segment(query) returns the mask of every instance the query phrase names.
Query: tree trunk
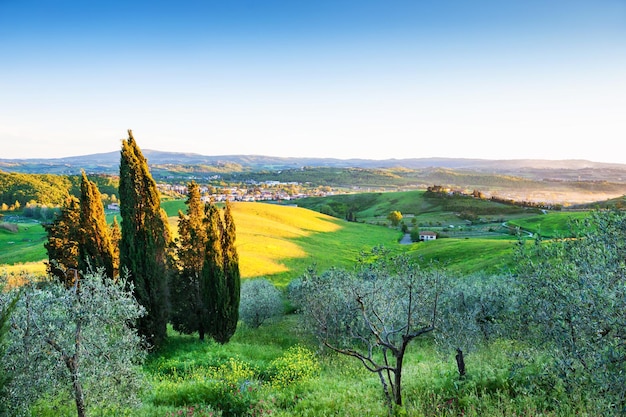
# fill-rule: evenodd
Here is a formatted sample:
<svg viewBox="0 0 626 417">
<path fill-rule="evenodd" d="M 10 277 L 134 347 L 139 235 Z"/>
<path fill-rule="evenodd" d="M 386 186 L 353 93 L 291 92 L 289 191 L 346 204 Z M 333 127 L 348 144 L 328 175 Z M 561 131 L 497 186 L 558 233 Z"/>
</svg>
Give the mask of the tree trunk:
<svg viewBox="0 0 626 417">
<path fill-rule="evenodd" d="M 464 377 L 466 373 L 465 365 L 464 360 L 464 356 L 463 351 L 459 348 L 457 348 L 457 353 L 455 357 L 456 359 L 458 370 L 460 377 Z"/>
<path fill-rule="evenodd" d="M 394 401 L 396 405 L 401 406 L 402 404 L 402 392 L 401 388 L 402 376 L 403 358 L 404 354 L 404 349 L 400 351 L 400 352 L 396 358 L 396 369 L 394 375 L 394 384 L 393 389 Z"/>
<path fill-rule="evenodd" d="M 78 417 L 86 417 L 85 409 L 84 396 L 78 373 L 77 365 L 76 356 L 67 359 L 66 362 L 71 374 L 72 384 L 74 392 L 74 397 L 76 405 Z"/>
<path fill-rule="evenodd" d="M 200 341 L 204 341 L 205 337 L 205 330 L 201 320 L 198 331 L 199 333 L 199 339 Z"/>
</svg>

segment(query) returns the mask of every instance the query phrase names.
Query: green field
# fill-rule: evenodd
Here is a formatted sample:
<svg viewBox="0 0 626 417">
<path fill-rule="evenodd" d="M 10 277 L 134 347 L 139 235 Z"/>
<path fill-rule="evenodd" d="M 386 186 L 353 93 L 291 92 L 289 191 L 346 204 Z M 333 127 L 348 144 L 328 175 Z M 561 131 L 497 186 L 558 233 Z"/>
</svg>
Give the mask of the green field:
<svg viewBox="0 0 626 417">
<path fill-rule="evenodd" d="M 0 265 L 5 264 L 13 264 L 39 261 L 46 257 L 46 252 L 43 245 L 46 239 L 44 230 L 40 223 L 31 221 L 17 223 L 18 233 L 0 227 Z"/>
<path fill-rule="evenodd" d="M 576 226 L 571 222 L 579 221 L 584 219 L 589 216 L 589 212 L 584 211 L 582 212 L 551 212 L 547 214 L 511 220 L 507 223 L 510 225 L 532 233 L 537 234 L 545 238 L 570 237 L 575 234 Z"/>
<path fill-rule="evenodd" d="M 458 215 L 463 214 L 469 217 L 474 217 L 475 221 L 488 223 L 493 222 L 502 222 L 514 217 L 535 215 L 539 210 L 525 208 L 464 196 L 453 196 L 433 194 L 422 191 L 406 191 L 399 192 L 352 194 L 340 195 L 325 197 L 314 197 L 298 200 L 297 205 L 317 211 L 323 211 L 329 208 L 341 217 L 349 210 L 356 213 L 357 221 L 371 223 L 387 222 L 386 217 L 390 211 L 400 211 L 406 218 L 407 223 L 414 217 L 418 225 L 441 225 L 446 224 L 463 225 L 467 222 Z"/>
<path fill-rule="evenodd" d="M 171 417 L 178 416 L 206 417 L 220 415 L 216 410 L 225 410 L 224 415 L 271 416 L 388 416 L 378 376 L 365 370 L 357 360 L 320 351 L 318 345 L 300 328 L 297 314 L 288 314 L 272 320 L 257 329 L 251 329 L 240 323 L 231 343 L 198 342 L 197 335 L 186 336 L 169 329 L 167 342 L 159 351 L 151 353 L 143 368 L 148 388 L 142 395 L 142 407 L 130 410 L 97 410 L 100 416 Z M 361 196 L 363 204 L 375 203 L 360 212 L 371 215 L 373 224 L 388 210 L 399 208 L 416 217 L 422 229 L 434 229 L 446 237 L 434 241 L 400 245 L 401 231 L 386 226 L 346 221 L 304 208 L 260 203 L 233 203 L 232 208 L 237 228 L 237 246 L 243 278 L 266 277 L 282 288 L 313 264 L 323 271 L 331 266 L 350 267 L 361 252 L 381 244 L 393 252 L 405 252 L 426 264 L 435 261 L 444 266 L 453 278 L 474 279 L 473 273 L 501 274 L 514 267 L 512 255 L 517 239 L 502 223 L 528 230 L 552 230 L 555 235 L 566 233 L 568 217 L 583 218 L 587 213 L 552 213 L 541 215 L 518 208 L 498 212 L 491 202 L 465 200 L 461 202 L 432 202 L 421 193 L 384 193 L 371 200 Z M 466 355 L 468 374 L 463 380 L 458 377 L 453 352 L 439 352 L 430 337 L 425 337 L 408 346 L 403 375 L 404 408 L 397 413 L 408 416 L 550 416 L 589 415 L 584 404 L 568 398 L 566 394 L 544 380 L 542 357 L 520 364 L 511 360 L 521 349 L 512 342 L 497 340 Z M 45 234 L 41 225 L 20 224 L 19 233 L 0 232 L 0 256 L 4 264 L 43 259 Z M 44 417 L 76 415 L 72 400 L 47 398 L 34 406 L 33 414 Z M 306 348 L 316 363 L 315 372 L 300 378 L 302 356 L 280 362 L 297 346 Z M 176 226 L 178 210 L 186 210 L 183 200 L 163 202 L 172 226 Z M 469 224 L 458 217 L 453 207 L 480 212 L 482 220 Z M 282 365 L 290 378 L 286 384 L 279 377 Z M 12 251 L 20 238 L 23 242 L 22 253 Z"/>
<path fill-rule="evenodd" d="M 546 215 L 536 215 L 535 211 L 472 198 L 433 198 L 420 191 L 362 194 L 330 197 L 326 199 L 305 199 L 301 201 L 312 209 L 261 203 L 233 203 L 233 213 L 237 227 L 237 242 L 242 278 L 267 277 L 279 286 L 283 286 L 314 264 L 321 270 L 334 266 L 346 267 L 353 263 L 361 252 L 381 244 L 394 252 L 406 251 L 424 261 L 437 260 L 455 272 L 470 273 L 478 271 L 500 272 L 510 267 L 510 254 L 515 238 L 502 223 L 535 233 L 538 229 L 546 237 L 567 233 L 567 218 L 582 218 L 586 213 L 550 213 Z M 32 272 L 43 272 L 45 232 L 39 223 L 20 223 L 19 234 L 0 229 L 0 265 L 11 266 L 22 263 L 31 263 L 26 269 Z M 447 238 L 432 242 L 403 245 L 397 243 L 403 235 L 396 229 L 387 227 L 386 212 L 399 209 L 404 215 L 404 222 L 411 227 L 417 226 L 422 230 L 432 230 Z M 349 222 L 314 211 L 324 200 L 328 203 L 349 205 L 360 208 L 359 217 L 366 222 Z M 184 200 L 168 200 L 162 204 L 170 220 L 170 224 L 175 236 L 178 210 L 186 211 Z M 461 219 L 455 209 L 479 215 L 472 223 Z M 119 213 L 107 213 L 107 221 L 112 222 L 114 216 L 120 221 Z"/>
<path fill-rule="evenodd" d="M 264 276 L 269 278 L 278 284 L 284 285 L 302 273 L 305 269 L 314 264 L 321 268 L 327 268 L 333 265 L 345 266 L 355 261 L 360 251 L 368 250 L 377 245 L 396 246 L 401 234 L 396 230 L 376 226 L 351 223 L 314 212 L 306 209 L 259 203 L 234 203 L 233 214 L 237 227 L 237 246 L 240 258 L 241 277 L 248 278 Z M 12 233 L 0 229 L 0 265 L 13 265 L 24 262 L 42 261 L 47 257 L 43 244 L 45 240 L 45 230 L 37 223 L 20 224 L 19 233 Z M 177 212 L 186 208 L 183 200 L 165 202 L 163 206 L 170 217 L 170 224 L 175 231 L 177 222 Z M 120 217 L 118 213 L 108 215 L 107 221 L 112 221 L 114 215 Z M 35 269 L 28 268 L 32 273 Z"/>
<path fill-rule="evenodd" d="M 513 249 L 518 240 L 516 238 L 503 236 L 498 238 L 439 239 L 433 241 L 414 244 L 409 252 L 413 256 L 427 263 L 435 261 L 446 268 L 450 272 L 462 275 L 483 272 L 490 274 L 507 273 L 513 265 L 512 261 Z"/>
</svg>

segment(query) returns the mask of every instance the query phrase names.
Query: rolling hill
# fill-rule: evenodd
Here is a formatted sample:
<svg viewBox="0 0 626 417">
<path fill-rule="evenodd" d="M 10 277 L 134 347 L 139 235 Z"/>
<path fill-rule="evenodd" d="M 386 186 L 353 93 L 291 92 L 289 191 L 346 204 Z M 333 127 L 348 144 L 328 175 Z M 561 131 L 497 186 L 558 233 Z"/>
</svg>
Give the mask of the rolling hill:
<svg viewBox="0 0 626 417">
<path fill-rule="evenodd" d="M 209 156 L 192 153 L 165 152 L 156 150 L 144 149 L 143 153 L 151 167 L 200 167 L 204 166 L 223 167 L 242 172 L 264 170 L 279 170 L 309 167 L 380 169 L 403 168 L 414 170 L 437 168 L 474 171 L 484 173 L 507 174 L 536 179 L 587 180 L 603 180 L 621 183 L 626 181 L 626 165 L 596 162 L 584 160 L 535 160 L 529 159 L 507 160 L 498 160 L 454 158 L 414 158 L 378 160 L 370 159 L 351 159 L 278 157 L 258 155 L 231 155 Z M 0 159 L 0 169 L 9 172 L 72 174 L 80 174 L 81 169 L 95 173 L 119 173 L 119 150 L 107 153 L 44 159 Z"/>
</svg>

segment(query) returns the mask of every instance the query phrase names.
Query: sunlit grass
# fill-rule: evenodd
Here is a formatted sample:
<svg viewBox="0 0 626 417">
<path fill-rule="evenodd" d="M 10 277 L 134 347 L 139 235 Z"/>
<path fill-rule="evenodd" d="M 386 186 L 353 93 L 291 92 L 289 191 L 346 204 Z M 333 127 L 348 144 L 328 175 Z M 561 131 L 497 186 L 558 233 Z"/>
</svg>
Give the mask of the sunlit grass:
<svg viewBox="0 0 626 417">
<path fill-rule="evenodd" d="M 18 223 L 18 232 L 16 233 L 0 228 L 0 264 L 12 264 L 24 262 L 31 262 L 40 260 L 44 258 L 46 253 L 43 244 L 46 241 L 44 228 L 38 222 L 27 222 L 23 223 Z"/>
<path fill-rule="evenodd" d="M 307 264 L 313 263 L 312 257 L 320 254 L 314 254 L 297 241 L 310 239 L 319 234 L 324 235 L 328 240 L 333 238 L 329 235 L 340 231 L 343 227 L 337 219 L 312 211 L 294 207 L 289 207 L 258 203 L 234 203 L 232 208 L 237 230 L 237 248 L 240 260 L 240 268 L 242 277 L 247 278 L 288 273 L 294 269 L 287 264 L 296 259 L 307 259 Z"/>
<path fill-rule="evenodd" d="M 458 239 L 452 238 L 419 243 L 412 245 L 410 254 L 426 262 L 435 261 L 444 266 L 448 271 L 466 274 L 480 272 L 499 273 L 508 271 L 512 265 L 513 250 L 517 240 L 511 237 L 485 239 L 481 238 Z"/>
<path fill-rule="evenodd" d="M 572 232 L 570 229 L 570 222 L 577 220 L 581 220 L 589 216 L 589 212 L 551 212 L 544 215 L 540 215 L 512 220 L 509 224 L 542 236 L 547 238 L 560 237 L 572 237 Z"/>
</svg>

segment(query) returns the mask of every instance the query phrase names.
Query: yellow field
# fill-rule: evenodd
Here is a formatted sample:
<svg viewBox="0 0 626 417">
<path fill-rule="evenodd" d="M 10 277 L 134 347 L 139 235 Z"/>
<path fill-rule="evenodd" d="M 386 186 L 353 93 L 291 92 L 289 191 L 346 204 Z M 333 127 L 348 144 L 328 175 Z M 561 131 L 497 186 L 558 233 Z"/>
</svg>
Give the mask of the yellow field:
<svg viewBox="0 0 626 417">
<path fill-rule="evenodd" d="M 22 285 L 26 276 L 42 277 L 46 275 L 46 267 L 43 260 L 39 262 L 22 263 L 13 265 L 0 265 L 0 276 L 6 276 L 7 278 L 6 284 L 10 288 Z"/>
<path fill-rule="evenodd" d="M 312 211 L 300 208 L 249 202 L 251 203 L 232 203 L 232 210 L 237 230 L 237 238 L 236 243 L 240 260 L 241 277 L 248 278 L 271 275 L 289 271 L 283 262 L 285 259 L 304 258 L 310 255 L 295 241 L 315 233 L 328 233 L 340 230 L 342 222 L 331 217 Z M 45 275 L 45 266 L 43 261 L 12 265 L 0 265 L 0 274 L 16 275 L 22 272 L 27 272 L 33 275 Z M 177 236 L 178 216 L 172 216 L 168 218 L 173 235 Z"/>
<path fill-rule="evenodd" d="M 234 203 L 231 208 L 237 229 L 237 249 L 239 254 L 241 275 L 244 278 L 249 278 L 270 275 L 287 271 L 287 268 L 282 261 L 288 258 L 303 258 L 309 255 L 299 246 L 292 239 L 308 236 L 314 233 L 335 232 L 341 228 L 337 220 L 322 214 L 301 208 L 280 206 L 260 203 Z"/>
</svg>

